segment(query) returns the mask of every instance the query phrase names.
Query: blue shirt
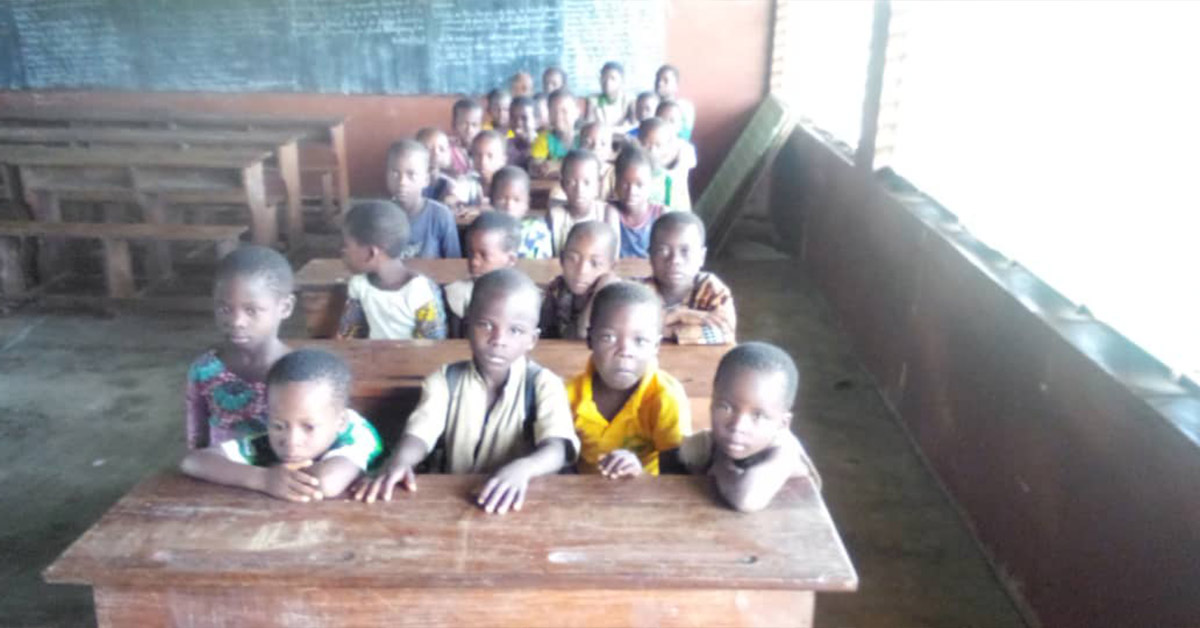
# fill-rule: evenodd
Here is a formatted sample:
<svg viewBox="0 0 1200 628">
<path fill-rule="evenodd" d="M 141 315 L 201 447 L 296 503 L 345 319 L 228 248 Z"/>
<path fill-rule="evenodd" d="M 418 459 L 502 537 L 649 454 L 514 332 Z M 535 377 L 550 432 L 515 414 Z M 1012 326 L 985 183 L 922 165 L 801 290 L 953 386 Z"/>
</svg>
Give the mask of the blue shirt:
<svg viewBox="0 0 1200 628">
<path fill-rule="evenodd" d="M 462 258 L 457 228 L 453 214 L 449 208 L 435 200 L 425 199 L 422 209 L 414 216 L 410 216 L 410 236 L 409 245 L 401 257 L 408 258 Z"/>
<path fill-rule="evenodd" d="M 620 243 L 619 254 L 620 258 L 649 258 L 650 231 L 654 221 L 664 213 L 665 207 L 651 202 L 648 215 L 643 223 L 637 226 L 628 226 L 623 213 L 619 221 L 620 233 Z"/>
</svg>

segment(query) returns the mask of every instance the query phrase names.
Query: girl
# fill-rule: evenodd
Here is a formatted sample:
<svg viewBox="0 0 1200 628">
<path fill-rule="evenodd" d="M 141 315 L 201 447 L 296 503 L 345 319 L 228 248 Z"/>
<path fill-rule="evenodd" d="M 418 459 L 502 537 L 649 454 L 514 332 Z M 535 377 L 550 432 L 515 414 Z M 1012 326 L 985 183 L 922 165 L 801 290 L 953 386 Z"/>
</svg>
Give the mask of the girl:
<svg viewBox="0 0 1200 628">
<path fill-rule="evenodd" d="M 617 200 L 614 205 L 619 214 L 620 243 L 619 248 L 621 258 L 633 257 L 648 258 L 651 227 L 654 221 L 666 211 L 663 205 L 651 202 L 649 196 L 652 184 L 651 160 L 643 150 L 630 146 L 621 151 L 615 166 L 617 179 Z"/>
</svg>

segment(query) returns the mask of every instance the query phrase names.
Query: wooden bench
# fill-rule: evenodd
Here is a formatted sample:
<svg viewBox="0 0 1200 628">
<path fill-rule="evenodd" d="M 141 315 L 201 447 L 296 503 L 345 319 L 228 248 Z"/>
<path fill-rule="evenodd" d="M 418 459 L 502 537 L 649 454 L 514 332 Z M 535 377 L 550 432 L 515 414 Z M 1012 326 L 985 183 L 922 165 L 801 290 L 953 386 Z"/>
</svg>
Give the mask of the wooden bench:
<svg viewBox="0 0 1200 628">
<path fill-rule="evenodd" d="M 310 504 L 289 503 L 253 492 L 197 481 L 169 471 L 137 485 L 42 573 L 47 582 L 92 586 L 98 626 L 508 626 L 812 626 L 817 593 L 856 591 L 859 580 L 821 495 L 805 477 L 788 481 L 765 511 L 747 516 L 719 504 L 707 478 L 678 476 L 612 481 L 596 476 L 553 475 L 534 479 L 522 511 L 491 516 L 474 505 L 473 498 L 485 479 L 479 476 L 422 475 L 418 490 L 372 506 L 339 498 Z"/>
<path fill-rule="evenodd" d="M 331 338 L 336 332 L 345 300 L 346 281 L 352 276 L 341 260 L 333 258 L 319 258 L 308 261 L 296 274 L 296 285 L 308 333 L 313 338 Z M 446 284 L 469 277 L 465 259 L 411 259 L 404 262 L 411 268 L 428 276 L 441 286 Z M 518 260 L 517 267 L 528 275 L 540 286 L 546 286 L 562 272 L 558 259 L 537 260 Z M 650 276 L 651 272 L 648 260 L 632 258 L 619 259 L 614 270 L 620 277 L 631 278 Z"/>
<path fill-rule="evenodd" d="M 40 237 L 62 239 L 89 239 L 101 241 L 104 247 L 104 266 L 108 297 L 116 299 L 131 298 L 137 296 L 128 241 L 168 242 L 172 241 L 209 242 L 214 243 L 218 257 L 236 248 L 239 239 L 247 230 L 242 226 L 207 226 L 97 223 L 72 223 L 21 221 L 0 221 L 0 291 L 6 297 L 19 297 L 25 294 L 29 283 L 24 276 L 19 249 L 19 238 Z M 43 283 L 50 281 L 52 277 L 42 274 Z M 43 267 L 52 268 L 55 264 L 47 264 Z"/>
</svg>

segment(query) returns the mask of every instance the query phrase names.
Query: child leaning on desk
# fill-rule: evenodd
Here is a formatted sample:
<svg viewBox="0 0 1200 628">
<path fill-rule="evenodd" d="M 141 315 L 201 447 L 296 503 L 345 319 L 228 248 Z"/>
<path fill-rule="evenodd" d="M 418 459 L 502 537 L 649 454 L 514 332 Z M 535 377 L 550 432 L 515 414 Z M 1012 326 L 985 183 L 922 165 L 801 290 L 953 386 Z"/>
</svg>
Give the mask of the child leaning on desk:
<svg viewBox="0 0 1200 628">
<path fill-rule="evenodd" d="M 419 405 L 408 418 L 405 432 L 378 476 L 360 481 L 354 491 L 355 498 L 371 503 L 378 498 L 390 501 L 396 484 L 413 491 L 417 488 L 414 467 L 431 456 L 434 469 L 456 474 L 479 473 L 490 475 L 476 501 L 487 512 L 498 513 L 521 509 L 531 478 L 556 472 L 576 459 L 579 447 L 561 378 L 527 358 L 538 338 L 537 318 L 541 295 L 533 280 L 516 269 L 499 269 L 477 279 L 465 322 L 472 355 L 470 360 L 445 365 L 424 380 Z"/>
</svg>

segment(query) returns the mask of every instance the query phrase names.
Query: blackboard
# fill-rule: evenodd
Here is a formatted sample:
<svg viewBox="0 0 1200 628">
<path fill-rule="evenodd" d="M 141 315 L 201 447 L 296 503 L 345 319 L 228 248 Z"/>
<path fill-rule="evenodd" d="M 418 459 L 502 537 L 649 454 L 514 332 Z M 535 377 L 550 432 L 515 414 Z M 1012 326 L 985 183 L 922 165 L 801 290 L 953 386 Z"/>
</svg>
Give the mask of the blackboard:
<svg viewBox="0 0 1200 628">
<path fill-rule="evenodd" d="M 362 94 L 435 94 L 480 93 L 501 85 L 518 70 L 529 70 L 537 77 L 544 66 L 557 65 L 566 69 L 573 88 L 581 94 L 597 91 L 599 67 L 609 59 L 625 63 L 628 83 L 635 88 L 650 88 L 656 67 L 665 59 L 665 0 L 0 0 L 0 89 L 74 88 L 148 91 L 287 92 Z"/>
</svg>

